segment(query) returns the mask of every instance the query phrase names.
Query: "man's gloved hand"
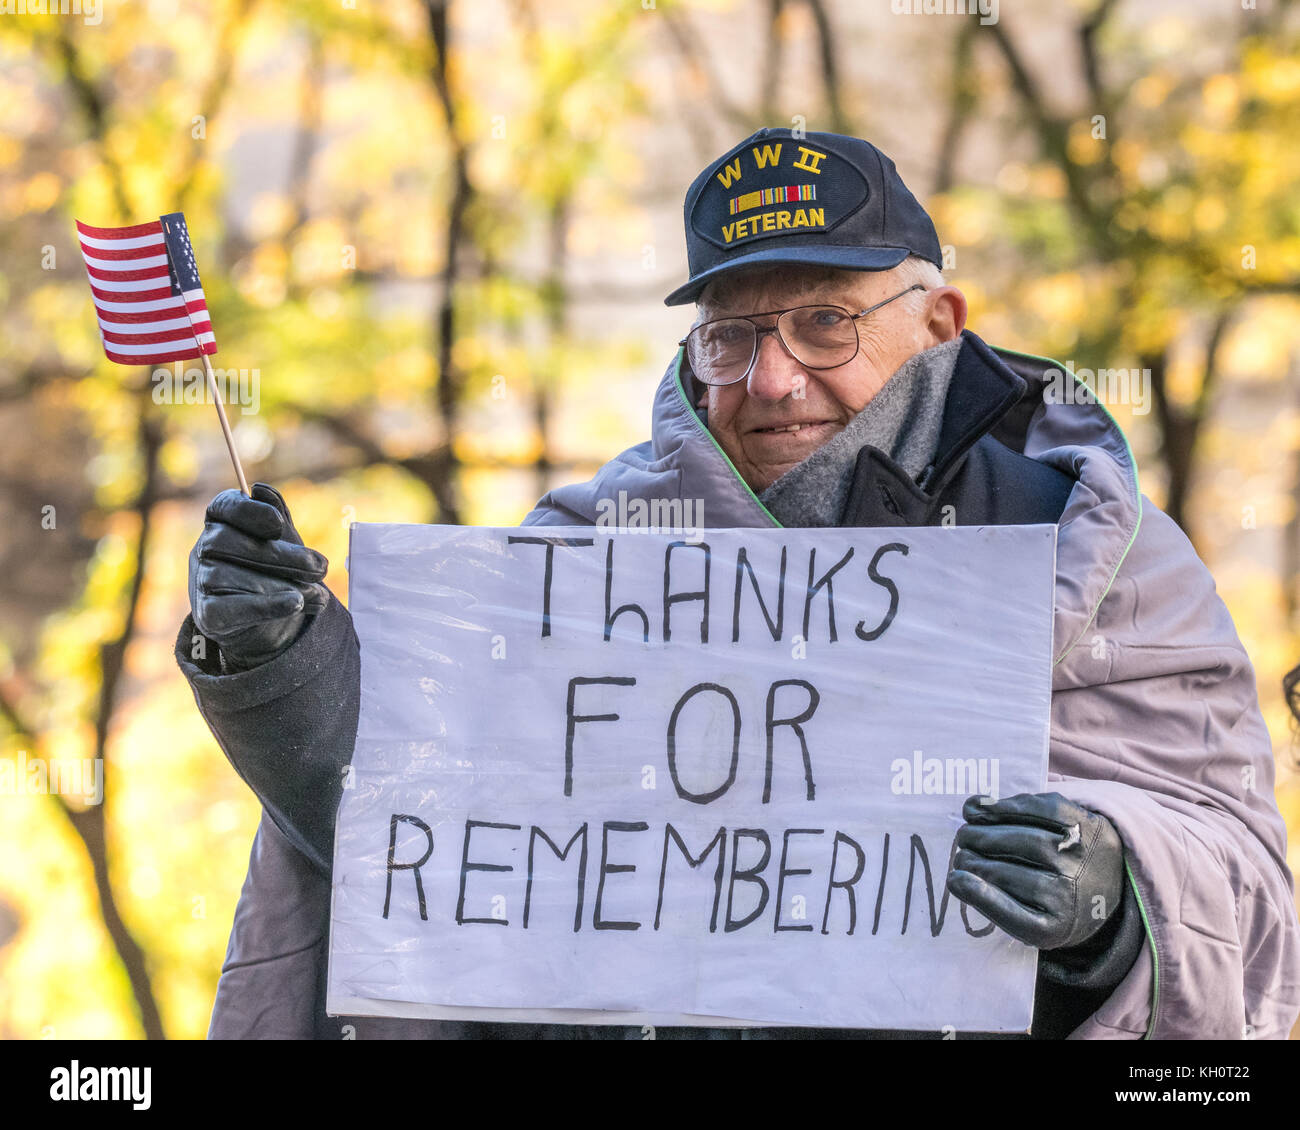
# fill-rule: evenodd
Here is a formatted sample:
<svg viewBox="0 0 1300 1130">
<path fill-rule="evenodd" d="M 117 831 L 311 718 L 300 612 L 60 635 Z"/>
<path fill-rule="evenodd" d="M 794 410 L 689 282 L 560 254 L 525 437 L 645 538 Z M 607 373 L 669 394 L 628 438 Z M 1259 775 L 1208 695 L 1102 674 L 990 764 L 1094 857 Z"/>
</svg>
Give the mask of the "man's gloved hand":
<svg viewBox="0 0 1300 1130">
<path fill-rule="evenodd" d="M 217 643 L 226 669 L 247 671 L 276 657 L 296 640 L 309 620 L 327 607 L 331 595 L 323 582 L 328 566 L 327 558 L 306 546 L 294 526 L 286 502 L 275 488 L 261 482 L 254 484 L 251 499 L 235 488 L 219 493 L 207 507 L 205 529 L 193 547 L 189 561 L 189 591 L 193 621 L 201 633 Z"/>
<path fill-rule="evenodd" d="M 1124 853 L 1121 838 L 1110 820 L 1055 793 L 1017 795 L 992 803 L 981 803 L 979 797 L 968 797 L 963 807 L 964 824 L 955 836 L 958 849 L 947 882 L 950 891 L 1013 937 L 1043 950 L 1073 949 L 1088 941 L 1119 911 L 1124 893 Z"/>
</svg>

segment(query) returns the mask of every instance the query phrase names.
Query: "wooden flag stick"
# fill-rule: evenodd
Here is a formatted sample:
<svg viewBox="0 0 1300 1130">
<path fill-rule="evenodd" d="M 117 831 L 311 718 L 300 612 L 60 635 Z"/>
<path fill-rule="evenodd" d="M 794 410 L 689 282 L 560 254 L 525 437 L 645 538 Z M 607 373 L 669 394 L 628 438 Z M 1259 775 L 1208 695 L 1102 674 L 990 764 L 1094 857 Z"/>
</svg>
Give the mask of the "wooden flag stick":
<svg viewBox="0 0 1300 1130">
<path fill-rule="evenodd" d="M 177 213 L 159 217 L 165 236 L 165 242 L 173 293 L 185 298 L 183 279 L 187 268 L 192 277 L 192 286 L 199 287 L 197 270 L 194 266 L 192 253 L 182 214 Z M 185 312 L 205 367 L 208 382 L 228 449 L 241 490 L 247 497 L 251 496 L 226 415 L 220 390 L 196 325 L 194 315 L 186 300 Z M 173 244 L 173 236 L 178 236 L 182 242 L 179 251 Z M 173 221 L 178 226 L 174 230 Z"/>
<path fill-rule="evenodd" d="M 247 496 L 252 497 L 248 486 L 224 408 L 223 401 L 207 353 L 201 353 L 205 367 L 210 388 L 228 449 L 242 492 Z"/>
</svg>

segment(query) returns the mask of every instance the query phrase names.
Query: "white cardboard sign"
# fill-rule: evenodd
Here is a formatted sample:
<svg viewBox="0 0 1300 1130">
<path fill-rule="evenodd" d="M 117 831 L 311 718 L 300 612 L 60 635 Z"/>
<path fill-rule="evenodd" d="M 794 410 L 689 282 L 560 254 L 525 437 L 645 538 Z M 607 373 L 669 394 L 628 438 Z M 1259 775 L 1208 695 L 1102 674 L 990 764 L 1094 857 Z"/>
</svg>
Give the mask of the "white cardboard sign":
<svg viewBox="0 0 1300 1130">
<path fill-rule="evenodd" d="M 1048 747 L 1055 527 L 705 530 L 694 542 L 670 534 L 588 527 L 490 528 L 355 524 L 350 542 L 350 608 L 362 649 L 360 728 L 336 830 L 327 1009 L 337 1014 L 588 1023 L 754 1025 L 1025 1031 L 1031 1019 L 1036 954 L 946 893 L 945 880 L 965 798 L 1044 790 Z"/>
</svg>

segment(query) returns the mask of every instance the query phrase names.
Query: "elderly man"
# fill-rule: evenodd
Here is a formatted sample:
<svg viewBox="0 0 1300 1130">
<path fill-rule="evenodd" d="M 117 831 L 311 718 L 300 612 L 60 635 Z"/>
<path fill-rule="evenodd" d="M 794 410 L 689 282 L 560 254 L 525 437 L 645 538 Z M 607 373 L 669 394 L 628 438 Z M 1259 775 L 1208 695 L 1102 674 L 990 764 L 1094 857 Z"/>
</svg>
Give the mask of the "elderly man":
<svg viewBox="0 0 1300 1130">
<path fill-rule="evenodd" d="M 992 349 L 966 329 L 966 299 L 943 280 L 935 228 L 884 154 L 859 138 L 764 128 L 709 165 L 687 191 L 685 218 L 691 277 L 667 303 L 698 302 L 698 315 L 655 394 L 652 438 L 609 462 L 591 481 L 551 490 L 523 524 L 595 525 L 611 497 L 702 502 L 709 527 L 1058 524 L 1049 793 L 966 803 L 948 888 L 1011 935 L 1040 949 L 1034 1035 L 1101 1037 L 1285 1037 L 1300 1011 L 1300 946 L 1282 823 L 1272 796 L 1272 748 L 1256 702 L 1253 672 L 1210 577 L 1177 527 L 1139 492 L 1133 455 L 1113 419 L 1089 398 L 1057 396 L 1063 376 L 1049 361 Z M 261 483 L 250 501 L 232 490 L 216 496 L 191 559 L 192 615 L 181 628 L 176 655 L 222 748 L 265 805 L 212 1019 L 212 1036 L 338 1036 L 341 1023 L 322 1014 L 332 821 L 358 721 L 357 644 L 347 613 L 322 585 L 327 562 L 300 542 L 281 496 Z M 636 1029 L 349 1020 L 359 1037 L 640 1035 Z M 770 1030 L 691 1030 L 714 1038 L 792 1033 Z"/>
</svg>

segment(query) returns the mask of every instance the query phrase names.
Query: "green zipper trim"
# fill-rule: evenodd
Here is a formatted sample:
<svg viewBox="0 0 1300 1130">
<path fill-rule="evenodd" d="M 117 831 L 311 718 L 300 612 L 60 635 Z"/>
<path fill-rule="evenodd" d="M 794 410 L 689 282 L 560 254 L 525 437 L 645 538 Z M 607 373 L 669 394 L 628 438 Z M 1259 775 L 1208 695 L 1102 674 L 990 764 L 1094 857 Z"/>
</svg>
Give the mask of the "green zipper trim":
<svg viewBox="0 0 1300 1130">
<path fill-rule="evenodd" d="M 1150 1040 L 1155 1027 L 1159 997 L 1159 968 L 1158 953 L 1154 936 L 1136 880 L 1126 858 L 1125 870 L 1136 899 L 1150 948 L 1153 971 L 1153 984 L 1150 1021 L 1144 1039 Z"/>
<path fill-rule="evenodd" d="M 1129 459 L 1138 514 L 1132 534 L 1107 583 L 1091 612 L 1088 620 L 1076 639 L 1052 664 L 1053 668 L 1063 662 L 1082 641 L 1088 629 L 1094 622 L 1101 605 L 1113 584 L 1123 563 L 1136 540 L 1143 514 L 1143 508 L 1137 462 L 1125 433 L 1103 402 L 1094 396 L 1094 402 L 1103 412 L 1121 438 Z M 1000 349 L 1000 351 L 1031 360 L 1045 363 L 1064 373 L 1069 373 L 1072 379 L 1081 384 L 1068 368 L 1054 359 L 1011 349 Z"/>
<path fill-rule="evenodd" d="M 708 428 L 701 423 L 695 409 L 692 405 L 682 383 L 681 369 L 684 358 L 684 348 L 679 347 L 674 374 L 677 391 L 691 419 L 712 444 L 757 506 L 772 522 L 777 528 L 785 528 L 767 509 L 736 469 L 734 465 Z"/>
<path fill-rule="evenodd" d="M 1083 639 L 1088 627 L 1092 624 L 1124 561 L 1136 540 L 1143 514 L 1143 508 L 1137 462 L 1126 434 L 1101 400 L 1094 398 L 1122 440 L 1129 460 L 1138 512 L 1133 532 L 1105 588 L 1091 612 L 1088 622 L 1074 643 L 1053 663 L 1053 668 L 1063 661 Z M 1151 1039 L 1155 1028 L 1159 999 L 1159 959 L 1154 935 L 1137 882 L 1126 858 L 1125 870 L 1136 899 L 1151 954 L 1153 983 L 1149 1024 L 1143 1039 Z M 1000 351 L 1038 362 L 1043 362 L 1065 373 L 1070 371 L 1054 359 L 1010 349 Z M 1080 383 L 1077 377 L 1070 373 L 1071 378 Z"/>
</svg>

